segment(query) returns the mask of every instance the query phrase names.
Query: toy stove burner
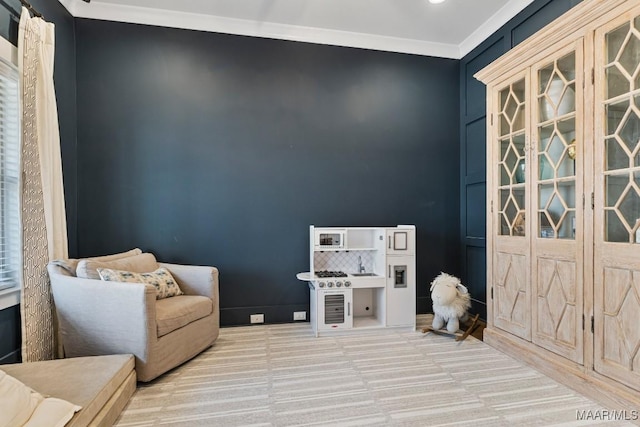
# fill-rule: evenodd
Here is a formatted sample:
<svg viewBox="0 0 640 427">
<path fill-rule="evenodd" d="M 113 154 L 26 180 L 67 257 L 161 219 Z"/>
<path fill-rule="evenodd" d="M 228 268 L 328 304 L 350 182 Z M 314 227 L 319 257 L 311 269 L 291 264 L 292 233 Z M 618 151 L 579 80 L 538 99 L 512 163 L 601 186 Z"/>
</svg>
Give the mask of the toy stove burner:
<svg viewBox="0 0 640 427">
<path fill-rule="evenodd" d="M 315 272 L 316 276 L 320 278 L 339 277 L 347 277 L 349 276 L 345 273 L 341 271 L 329 271 L 325 270 L 323 271 L 319 271 Z"/>
</svg>

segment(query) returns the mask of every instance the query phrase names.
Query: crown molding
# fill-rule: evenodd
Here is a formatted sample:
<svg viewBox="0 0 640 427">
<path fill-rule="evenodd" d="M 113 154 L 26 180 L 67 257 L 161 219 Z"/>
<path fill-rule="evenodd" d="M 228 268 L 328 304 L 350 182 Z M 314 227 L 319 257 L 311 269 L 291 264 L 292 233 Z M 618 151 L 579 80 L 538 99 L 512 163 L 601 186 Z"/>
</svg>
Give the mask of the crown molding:
<svg viewBox="0 0 640 427">
<path fill-rule="evenodd" d="M 430 42 L 422 40 L 399 38 L 370 34 L 257 21 L 133 6 L 112 4 L 93 0 L 90 4 L 80 0 L 58 0 L 73 17 L 167 27 L 293 41 L 395 52 L 456 59 L 460 59 L 497 30 L 534 0 L 511 0 L 459 45 Z"/>
<path fill-rule="evenodd" d="M 535 0 L 511 0 L 486 21 L 459 45 L 460 55 L 460 59 L 470 52 L 498 30 L 527 6 Z"/>
</svg>

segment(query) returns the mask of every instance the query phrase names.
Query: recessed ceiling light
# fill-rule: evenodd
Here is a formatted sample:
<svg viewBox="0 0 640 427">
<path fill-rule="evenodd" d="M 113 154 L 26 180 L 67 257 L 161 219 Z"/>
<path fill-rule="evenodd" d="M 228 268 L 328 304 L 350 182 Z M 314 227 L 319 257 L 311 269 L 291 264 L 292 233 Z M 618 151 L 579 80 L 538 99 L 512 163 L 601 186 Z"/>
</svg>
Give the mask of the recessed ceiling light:
<svg viewBox="0 0 640 427">
<path fill-rule="evenodd" d="M 430 3 L 435 4 L 443 3 L 446 0 L 429 0 Z"/>
</svg>

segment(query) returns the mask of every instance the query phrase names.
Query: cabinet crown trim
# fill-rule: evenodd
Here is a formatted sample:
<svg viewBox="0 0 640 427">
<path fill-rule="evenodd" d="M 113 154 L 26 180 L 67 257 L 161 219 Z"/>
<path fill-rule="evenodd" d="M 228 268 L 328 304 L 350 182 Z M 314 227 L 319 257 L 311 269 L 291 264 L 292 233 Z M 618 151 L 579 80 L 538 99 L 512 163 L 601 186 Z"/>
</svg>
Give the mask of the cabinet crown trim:
<svg viewBox="0 0 640 427">
<path fill-rule="evenodd" d="M 602 22 L 603 15 L 613 11 L 618 15 L 623 8 L 630 9 L 640 4 L 640 0 L 583 0 L 583 1 L 549 24 L 510 50 L 473 76 L 483 83 L 488 84 L 504 76 L 504 70 L 516 68 L 520 69 L 535 62 L 539 59 L 547 55 L 550 49 L 557 49 L 559 42 L 570 43 L 585 35 L 590 30 L 594 29 L 598 22 Z"/>
</svg>

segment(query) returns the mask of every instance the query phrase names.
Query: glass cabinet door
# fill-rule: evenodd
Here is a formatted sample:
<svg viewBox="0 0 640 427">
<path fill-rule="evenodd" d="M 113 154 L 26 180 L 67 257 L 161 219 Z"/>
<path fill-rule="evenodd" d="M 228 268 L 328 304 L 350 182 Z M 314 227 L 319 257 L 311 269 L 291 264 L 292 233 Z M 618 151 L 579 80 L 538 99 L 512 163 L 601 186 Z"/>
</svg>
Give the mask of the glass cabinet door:
<svg viewBox="0 0 640 427">
<path fill-rule="evenodd" d="M 577 363 L 583 363 L 583 332 L 582 328 L 583 284 L 583 235 L 582 231 L 583 211 L 577 209 L 578 194 L 582 202 L 584 153 L 583 140 L 583 39 L 562 48 L 532 69 L 533 123 L 532 163 L 531 186 L 532 221 L 531 260 L 532 284 L 532 340 L 536 344 Z"/>
<path fill-rule="evenodd" d="M 607 62 L 605 69 L 606 82 L 605 89 L 605 108 L 606 112 L 604 148 L 605 152 L 604 178 L 605 242 L 616 242 L 640 243 L 640 166 L 640 91 L 640 76 L 639 72 L 640 54 L 640 17 L 629 22 L 610 32 L 605 37 Z"/>
<path fill-rule="evenodd" d="M 635 7 L 635 14 L 626 14 L 596 31 L 595 106 L 595 120 L 594 251 L 594 364 L 596 371 L 637 390 L 640 386 L 640 246 L 640 128 L 640 7 Z"/>
<path fill-rule="evenodd" d="M 499 202 L 498 213 L 499 234 L 507 236 L 525 236 L 525 205 L 526 157 L 525 116 L 527 112 L 525 107 L 526 95 L 525 79 L 521 79 L 500 90 L 498 94 L 498 128 L 499 160 L 498 164 L 499 172 Z"/>
<path fill-rule="evenodd" d="M 529 74 L 528 69 L 506 81 L 492 92 L 492 137 L 491 141 L 492 179 L 491 223 L 496 235 L 491 244 L 492 250 L 492 269 L 495 273 L 491 278 L 493 322 L 495 326 L 527 340 L 531 340 L 531 300 L 529 270 L 529 235 L 525 212 L 527 206 L 529 171 L 526 166 L 530 155 L 527 133 L 530 125 L 529 87 Z"/>
<path fill-rule="evenodd" d="M 574 239 L 576 227 L 576 169 L 575 165 L 576 147 L 576 53 L 573 51 L 541 68 L 537 74 L 537 101 L 538 109 L 537 138 L 537 158 L 538 162 L 537 179 L 537 238 Z"/>
</svg>

